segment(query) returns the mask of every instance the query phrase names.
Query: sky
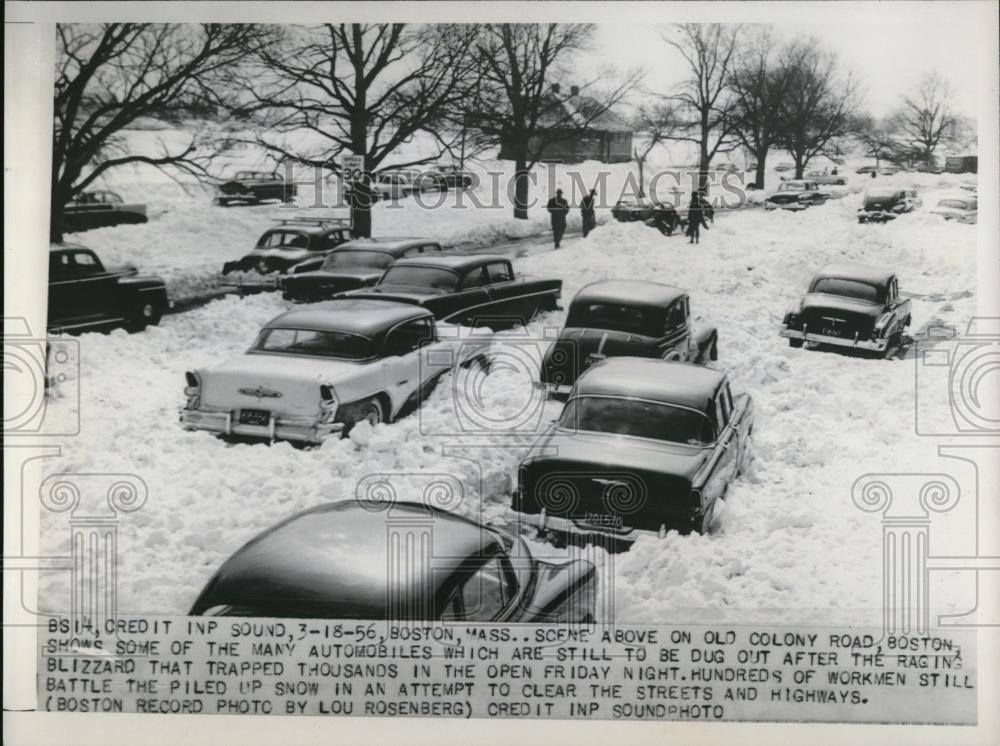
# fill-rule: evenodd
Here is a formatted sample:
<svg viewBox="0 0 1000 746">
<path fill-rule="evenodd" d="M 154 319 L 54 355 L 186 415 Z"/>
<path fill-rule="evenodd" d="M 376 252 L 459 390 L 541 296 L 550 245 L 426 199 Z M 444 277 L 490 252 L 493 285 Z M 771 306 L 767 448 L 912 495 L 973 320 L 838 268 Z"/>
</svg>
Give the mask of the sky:
<svg viewBox="0 0 1000 746">
<path fill-rule="evenodd" d="M 849 21 L 811 20 L 807 22 L 772 24 L 784 38 L 818 37 L 823 44 L 836 51 L 845 64 L 853 70 L 862 83 L 868 110 L 877 117 L 889 114 L 904 93 L 915 87 L 925 72 L 936 71 L 953 84 L 955 106 L 961 113 L 975 117 L 977 106 L 978 77 L 976 50 L 970 50 L 970 32 L 967 22 L 960 18 L 914 13 L 911 7 L 907 13 L 881 13 L 876 17 L 844 13 L 857 19 Z M 622 70 L 638 67 L 648 70 L 643 86 L 653 91 L 666 92 L 682 78 L 685 64 L 680 55 L 662 40 L 657 26 L 652 24 L 599 24 L 595 30 L 593 64 L 598 57 Z"/>
</svg>

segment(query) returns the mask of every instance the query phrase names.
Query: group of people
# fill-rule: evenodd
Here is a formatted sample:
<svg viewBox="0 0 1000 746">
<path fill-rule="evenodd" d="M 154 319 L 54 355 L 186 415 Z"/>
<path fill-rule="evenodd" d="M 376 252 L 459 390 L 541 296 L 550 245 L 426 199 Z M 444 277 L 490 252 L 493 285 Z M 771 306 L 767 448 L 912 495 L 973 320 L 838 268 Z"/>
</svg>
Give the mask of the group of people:
<svg viewBox="0 0 1000 746">
<path fill-rule="evenodd" d="M 712 209 L 702 192 L 693 190 L 687 212 L 687 223 L 686 234 L 689 238 L 689 243 L 699 243 L 701 227 L 709 228 L 705 215 L 708 210 L 710 215 Z M 555 196 L 548 201 L 547 206 L 550 216 L 555 248 L 559 249 L 565 232 L 570 205 L 564 197 L 561 189 L 557 189 Z M 596 226 L 596 214 L 595 210 L 596 190 L 592 189 L 582 199 L 580 205 L 583 235 L 585 238 Z"/>
</svg>

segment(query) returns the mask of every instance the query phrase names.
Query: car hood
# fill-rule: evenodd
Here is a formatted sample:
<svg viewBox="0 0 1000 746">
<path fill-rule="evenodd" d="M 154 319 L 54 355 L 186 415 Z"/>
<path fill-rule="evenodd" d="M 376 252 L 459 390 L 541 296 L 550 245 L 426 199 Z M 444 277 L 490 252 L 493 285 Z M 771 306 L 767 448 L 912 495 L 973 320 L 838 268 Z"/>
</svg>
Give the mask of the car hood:
<svg viewBox="0 0 1000 746">
<path fill-rule="evenodd" d="M 593 618 L 596 606 L 596 569 L 591 562 L 584 560 L 575 560 L 561 565 L 538 560 L 535 570 L 534 582 L 529 596 L 524 603 L 520 621 L 555 622 L 583 621 L 588 615 Z"/>
<path fill-rule="evenodd" d="M 708 447 L 691 446 L 604 433 L 576 432 L 553 428 L 532 450 L 525 462 L 536 465 L 544 461 L 581 463 L 598 468 L 611 468 L 621 470 L 646 470 L 679 477 L 691 482 L 708 458 L 710 451 Z"/>
<path fill-rule="evenodd" d="M 218 365 L 199 371 L 202 381 L 201 401 L 203 405 L 228 409 L 257 408 L 292 414 L 316 414 L 320 405 L 319 386 L 324 383 L 336 386 L 338 382 L 358 372 L 358 362 L 302 356 L 249 353 L 228 360 Z"/>
<path fill-rule="evenodd" d="M 844 312 L 857 315 L 876 318 L 882 314 L 882 307 L 877 304 L 840 296 L 820 293 L 809 293 L 804 296 L 801 307 L 803 312 L 808 311 L 827 311 Z"/>
</svg>

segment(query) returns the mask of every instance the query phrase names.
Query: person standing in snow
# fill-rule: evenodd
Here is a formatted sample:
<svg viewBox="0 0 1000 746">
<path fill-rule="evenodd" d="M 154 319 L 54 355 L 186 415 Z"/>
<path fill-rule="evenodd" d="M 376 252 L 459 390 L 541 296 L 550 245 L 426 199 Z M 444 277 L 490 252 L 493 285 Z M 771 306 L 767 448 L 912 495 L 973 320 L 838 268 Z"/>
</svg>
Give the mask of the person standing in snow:
<svg viewBox="0 0 1000 746">
<path fill-rule="evenodd" d="M 557 189 L 555 197 L 551 198 L 547 204 L 547 208 L 550 213 L 554 240 L 554 248 L 559 250 L 561 241 L 566 229 L 567 215 L 569 211 L 569 206 L 567 201 L 563 198 L 561 189 Z"/>
<path fill-rule="evenodd" d="M 581 212 L 583 236 L 586 237 L 596 226 L 595 200 L 596 190 L 592 189 L 588 194 L 584 196 L 581 202 Z"/>
<path fill-rule="evenodd" d="M 704 216 L 704 203 L 699 193 L 696 191 L 691 193 L 691 201 L 688 208 L 687 217 L 688 223 L 686 233 L 689 238 L 689 243 L 699 243 L 700 229 L 703 225 L 707 230 L 709 228 Z"/>
</svg>

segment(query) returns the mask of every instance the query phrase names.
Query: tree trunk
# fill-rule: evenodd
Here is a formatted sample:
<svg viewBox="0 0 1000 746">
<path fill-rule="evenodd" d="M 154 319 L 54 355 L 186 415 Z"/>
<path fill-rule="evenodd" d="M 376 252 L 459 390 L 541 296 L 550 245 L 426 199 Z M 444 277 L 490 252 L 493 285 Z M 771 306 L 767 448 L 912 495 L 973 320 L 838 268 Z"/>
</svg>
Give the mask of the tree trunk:
<svg viewBox="0 0 1000 746">
<path fill-rule="evenodd" d="M 514 218 L 523 220 L 528 218 L 529 180 L 529 173 L 526 158 L 522 157 L 518 157 L 515 162 Z"/>
<path fill-rule="evenodd" d="M 699 163 L 699 169 L 697 185 L 697 190 L 707 195 L 709 180 L 709 172 L 711 161 L 706 149 L 703 146 Z"/>
<path fill-rule="evenodd" d="M 757 159 L 755 174 L 754 184 L 757 189 L 763 189 L 765 180 L 766 156 L 766 150 Z"/>
<path fill-rule="evenodd" d="M 638 194 L 639 197 L 645 197 L 644 184 L 644 159 L 637 158 L 638 170 L 639 191 Z"/>
<path fill-rule="evenodd" d="M 353 186 L 351 194 L 351 207 L 352 235 L 356 238 L 370 238 L 372 231 L 372 225 L 371 206 L 374 192 L 366 182 L 359 180 Z"/>
<path fill-rule="evenodd" d="M 805 163 L 802 162 L 798 156 L 794 156 L 795 168 L 795 179 L 800 180 L 803 178 Z"/>
</svg>

